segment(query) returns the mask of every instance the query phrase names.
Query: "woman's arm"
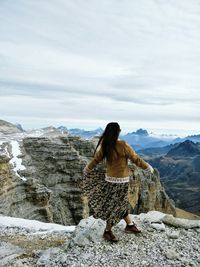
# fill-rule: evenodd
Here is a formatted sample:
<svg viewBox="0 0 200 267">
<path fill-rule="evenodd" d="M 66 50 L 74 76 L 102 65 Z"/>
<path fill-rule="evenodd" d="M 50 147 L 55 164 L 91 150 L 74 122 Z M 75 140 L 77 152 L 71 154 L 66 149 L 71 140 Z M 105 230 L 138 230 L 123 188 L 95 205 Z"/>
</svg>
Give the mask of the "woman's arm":
<svg viewBox="0 0 200 267">
<path fill-rule="evenodd" d="M 125 141 L 125 154 L 127 157 L 128 158 L 135 164 L 139 167 L 145 170 L 147 170 L 151 172 L 152 174 L 154 171 L 154 170 L 150 164 L 146 162 L 141 158 L 136 153 L 130 145 Z"/>
<path fill-rule="evenodd" d="M 93 159 L 88 163 L 84 169 L 84 172 L 88 172 L 92 170 L 95 166 L 103 160 L 103 153 L 102 148 L 96 152 Z"/>
</svg>

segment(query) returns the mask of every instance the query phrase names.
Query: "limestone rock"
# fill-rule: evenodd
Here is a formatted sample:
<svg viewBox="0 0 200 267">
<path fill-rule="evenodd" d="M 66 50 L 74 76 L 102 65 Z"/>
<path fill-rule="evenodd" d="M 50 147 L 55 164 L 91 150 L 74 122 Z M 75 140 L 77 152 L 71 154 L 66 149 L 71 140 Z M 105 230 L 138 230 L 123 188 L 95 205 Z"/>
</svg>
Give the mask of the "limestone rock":
<svg viewBox="0 0 200 267">
<path fill-rule="evenodd" d="M 168 232 L 167 235 L 169 238 L 174 239 L 178 239 L 180 234 L 179 231 L 171 231 L 173 232 Z"/>
<path fill-rule="evenodd" d="M 0 267 L 8 266 L 11 263 L 18 257 L 23 254 L 24 250 L 21 248 L 17 246 L 13 245 L 9 243 L 4 242 L 0 242 Z"/>
<path fill-rule="evenodd" d="M 171 225 L 175 227 L 186 228 L 184 229 L 196 228 L 200 228 L 200 220 L 191 220 L 179 218 L 176 218 L 171 215 L 165 215 L 162 219 L 162 221 L 166 224 Z"/>
<path fill-rule="evenodd" d="M 165 255 L 168 259 L 173 260 L 179 259 L 180 257 L 180 255 L 173 249 L 167 249 L 165 253 Z"/>
<path fill-rule="evenodd" d="M 129 200 L 132 207 L 135 207 L 135 213 L 147 212 L 151 210 L 155 210 L 160 211 L 171 214 L 176 215 L 175 207 L 170 199 L 167 195 L 163 187 L 161 186 L 159 172 L 155 169 L 153 174 L 151 174 L 146 171 L 144 171 L 131 165 L 130 164 L 129 168 L 133 170 L 132 174 L 129 189 Z"/>
<path fill-rule="evenodd" d="M 151 226 L 158 231 L 165 231 L 165 225 L 162 223 L 157 223 L 159 222 L 155 223 L 152 223 Z"/>
<path fill-rule="evenodd" d="M 50 248 L 46 250 L 41 252 L 41 254 L 37 262 L 37 266 L 48 266 L 48 265 L 53 258 L 60 252 L 60 249 L 58 248 Z"/>
<path fill-rule="evenodd" d="M 91 216 L 85 219 L 82 219 L 76 227 L 72 241 L 72 244 L 75 244 L 79 246 L 82 246 L 89 245 L 91 241 L 92 242 L 94 243 L 103 241 L 102 240 L 102 236 L 106 225 L 106 222 L 100 219 L 95 219 Z"/>
</svg>

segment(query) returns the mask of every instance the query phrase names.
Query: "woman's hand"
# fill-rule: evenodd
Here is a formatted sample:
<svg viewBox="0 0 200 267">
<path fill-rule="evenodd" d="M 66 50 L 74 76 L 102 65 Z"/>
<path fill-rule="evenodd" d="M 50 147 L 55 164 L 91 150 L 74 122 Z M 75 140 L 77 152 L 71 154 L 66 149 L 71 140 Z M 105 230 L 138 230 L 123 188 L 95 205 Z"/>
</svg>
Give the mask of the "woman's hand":
<svg viewBox="0 0 200 267">
<path fill-rule="evenodd" d="M 84 169 L 83 168 L 83 173 L 86 174 L 90 172 L 91 171 L 86 165 Z"/>
</svg>

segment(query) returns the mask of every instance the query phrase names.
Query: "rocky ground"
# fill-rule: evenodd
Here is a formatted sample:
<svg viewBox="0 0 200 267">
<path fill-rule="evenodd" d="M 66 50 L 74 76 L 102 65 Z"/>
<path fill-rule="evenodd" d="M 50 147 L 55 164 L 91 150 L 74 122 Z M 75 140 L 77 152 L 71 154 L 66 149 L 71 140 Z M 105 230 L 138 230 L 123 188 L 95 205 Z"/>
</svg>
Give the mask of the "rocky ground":
<svg viewBox="0 0 200 267">
<path fill-rule="evenodd" d="M 160 212 L 149 212 L 138 215 L 132 215 L 132 217 L 142 231 L 141 235 L 128 234 L 124 232 L 125 222 L 122 221 L 112 229 L 119 238 L 119 243 L 111 243 L 102 239 L 102 234 L 105 226 L 105 222 L 101 220 L 96 220 L 91 216 L 80 221 L 79 225 L 75 227 L 75 231 L 68 231 L 68 229 L 54 230 L 36 229 L 23 226 L 22 227 L 11 225 L 7 226 L 0 221 L 0 266 L 9 267 L 33 267 L 37 266 L 52 267 L 67 267 L 110 266 L 114 267 L 135 266 L 150 266 L 154 267 L 159 266 L 200 266 L 199 248 L 200 234 L 200 221 L 180 219 L 175 218 L 171 215 L 167 215 Z"/>
</svg>

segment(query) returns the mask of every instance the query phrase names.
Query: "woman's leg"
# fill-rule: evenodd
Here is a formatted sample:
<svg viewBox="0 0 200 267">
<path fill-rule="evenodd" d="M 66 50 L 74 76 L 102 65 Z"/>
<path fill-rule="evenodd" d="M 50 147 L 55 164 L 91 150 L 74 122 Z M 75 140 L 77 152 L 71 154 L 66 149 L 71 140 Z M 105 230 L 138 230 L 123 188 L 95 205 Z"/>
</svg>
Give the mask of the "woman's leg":
<svg viewBox="0 0 200 267">
<path fill-rule="evenodd" d="M 110 231 L 113 225 L 107 221 L 106 224 L 106 231 Z"/>
<path fill-rule="evenodd" d="M 127 210 L 124 215 L 123 218 L 126 222 L 128 224 L 132 224 L 132 221 L 130 216 L 128 212 L 128 210 Z"/>
<path fill-rule="evenodd" d="M 132 233 L 136 233 L 134 234 L 141 233 L 141 232 L 136 226 L 132 220 L 130 215 L 128 214 L 128 210 L 124 215 L 123 219 L 125 220 L 127 224 L 125 228 L 125 232 Z"/>
<path fill-rule="evenodd" d="M 126 222 L 128 224 L 132 224 L 132 220 L 129 214 L 127 216 L 123 218 Z"/>
<path fill-rule="evenodd" d="M 111 241 L 117 242 L 118 240 L 117 238 L 113 233 L 111 229 L 113 225 L 107 221 L 106 224 L 106 228 L 103 235 L 104 239 Z"/>
</svg>

